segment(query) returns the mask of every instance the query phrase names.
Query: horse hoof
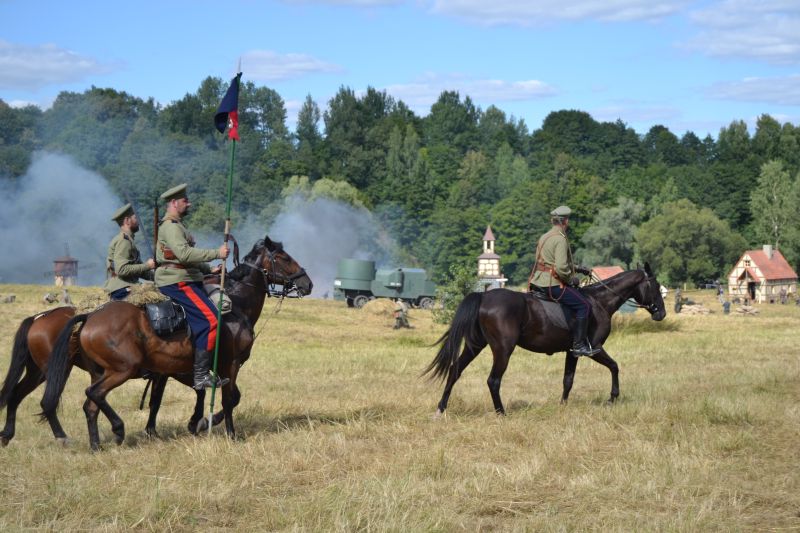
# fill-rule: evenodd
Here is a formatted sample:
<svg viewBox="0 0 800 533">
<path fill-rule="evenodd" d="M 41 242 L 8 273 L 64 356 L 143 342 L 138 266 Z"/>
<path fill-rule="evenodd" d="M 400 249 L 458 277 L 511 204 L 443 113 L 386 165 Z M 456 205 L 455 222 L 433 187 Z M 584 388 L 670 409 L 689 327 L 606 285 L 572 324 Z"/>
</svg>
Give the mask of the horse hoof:
<svg viewBox="0 0 800 533">
<path fill-rule="evenodd" d="M 57 437 L 59 438 L 55 438 L 56 443 L 62 446 L 63 447 L 67 447 L 69 444 L 69 439 L 66 437 Z"/>
<path fill-rule="evenodd" d="M 4 435 L 2 436 L 0 436 L 0 446 L 5 447 L 7 446 L 10 441 L 10 438 Z"/>
<path fill-rule="evenodd" d="M 433 414 L 432 419 L 434 420 L 438 420 L 442 418 L 443 417 L 445 413 L 441 409 L 437 409 L 435 413 Z"/>
<path fill-rule="evenodd" d="M 145 436 L 149 439 L 160 439 L 160 435 L 158 434 L 156 430 L 146 430 L 145 432 Z"/>
<path fill-rule="evenodd" d="M 203 432 L 208 430 L 208 425 L 207 420 L 208 419 L 204 418 L 199 421 L 198 422 L 195 428 L 194 434 L 197 435 L 201 434 Z"/>
</svg>

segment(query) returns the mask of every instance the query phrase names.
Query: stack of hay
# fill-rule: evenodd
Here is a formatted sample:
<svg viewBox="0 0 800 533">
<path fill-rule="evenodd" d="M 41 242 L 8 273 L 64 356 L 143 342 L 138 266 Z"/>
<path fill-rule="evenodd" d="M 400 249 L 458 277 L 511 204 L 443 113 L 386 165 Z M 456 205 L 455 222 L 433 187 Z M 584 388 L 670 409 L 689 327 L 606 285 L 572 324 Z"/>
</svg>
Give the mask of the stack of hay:
<svg viewBox="0 0 800 533">
<path fill-rule="evenodd" d="M 394 315 L 395 304 L 390 299 L 382 298 L 378 298 L 370 301 L 362 307 L 360 311 L 365 312 L 372 316 L 379 317 L 385 317 L 392 318 Z"/>
</svg>

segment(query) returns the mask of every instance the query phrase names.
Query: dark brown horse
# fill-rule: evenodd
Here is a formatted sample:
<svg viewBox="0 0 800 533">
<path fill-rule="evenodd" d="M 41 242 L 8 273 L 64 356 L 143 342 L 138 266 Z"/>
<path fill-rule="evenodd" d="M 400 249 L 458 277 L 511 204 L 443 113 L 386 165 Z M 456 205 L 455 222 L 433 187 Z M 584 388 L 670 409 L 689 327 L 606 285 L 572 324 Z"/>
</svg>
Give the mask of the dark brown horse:
<svg viewBox="0 0 800 533">
<path fill-rule="evenodd" d="M 449 329 L 436 343 L 441 345 L 437 355 L 424 372 L 447 381 L 435 416 L 440 416 L 445 412 L 452 388 L 464 370 L 486 345 L 490 346 L 494 360 L 487 383 L 497 414 L 506 414 L 500 396 L 501 381 L 515 347 L 519 346 L 530 351 L 550 354 L 570 350 L 571 340 L 569 329 L 555 325 L 544 306 L 559 306 L 551 302 L 546 302 L 532 295 L 504 289 L 498 289 L 483 293 L 472 293 L 461 302 Z M 601 346 L 610 334 L 612 315 L 630 298 L 651 314 L 652 320 L 661 321 L 666 315 L 659 285 L 647 263 L 643 269 L 624 272 L 602 282 L 585 287 L 581 290 L 591 303 L 590 341 L 593 346 Z M 618 365 L 604 349 L 590 358 L 611 370 L 612 386 L 609 402 L 614 402 L 619 394 Z M 563 386 L 562 403 L 567 401 L 573 382 L 578 359 L 567 353 L 566 358 Z"/>
<path fill-rule="evenodd" d="M 105 399 L 109 392 L 140 373 L 142 369 L 164 375 L 187 376 L 192 371 L 193 347 L 190 337 L 182 332 L 163 339 L 154 333 L 143 310 L 125 302 L 111 302 L 91 314 L 77 315 L 69 321 L 56 343 L 47 371 L 47 384 L 42 402 L 42 416 L 47 417 L 55 413 L 67 379 L 70 346 L 103 369 L 103 376 L 86 390 L 87 397 L 111 422 L 117 444 L 124 441 L 124 424 Z M 219 373 L 231 381 L 222 388 L 222 406 L 228 437 L 235 438 L 232 414 L 241 397 L 236 382 L 239 368 L 249 358 L 254 338 L 254 326 L 259 318 L 267 295 L 274 291 L 275 284 L 283 285 L 285 291 L 294 291 L 300 296 L 309 294 L 313 285 L 305 271 L 283 248 L 281 244 L 267 238 L 257 242 L 241 264 L 230 273 L 225 288 L 233 303 L 233 311 L 225 316 L 220 343 Z M 99 449 L 99 434 L 97 426 L 97 412 L 86 409 L 91 449 Z M 202 417 L 202 408 L 193 415 L 195 425 Z M 72 332 L 75 325 L 79 326 L 77 332 Z"/>
</svg>

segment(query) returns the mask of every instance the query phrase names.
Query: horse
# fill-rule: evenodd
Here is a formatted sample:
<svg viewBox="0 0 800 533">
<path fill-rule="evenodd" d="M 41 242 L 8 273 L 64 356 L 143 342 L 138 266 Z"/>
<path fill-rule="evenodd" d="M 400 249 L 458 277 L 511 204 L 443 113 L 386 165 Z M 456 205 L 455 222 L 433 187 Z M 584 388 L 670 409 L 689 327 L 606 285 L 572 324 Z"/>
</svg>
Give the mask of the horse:
<svg viewBox="0 0 800 533">
<path fill-rule="evenodd" d="M 490 346 L 493 356 L 493 364 L 487 383 L 496 413 L 504 416 L 505 410 L 500 395 L 501 381 L 515 347 L 519 346 L 527 350 L 551 355 L 556 352 L 567 351 L 561 402 L 566 404 L 572 386 L 578 359 L 569 353 L 572 342 L 570 332 L 566 324 L 562 327 L 553 322 L 545 306 L 555 306 L 558 313 L 560 304 L 543 300 L 530 293 L 524 293 L 503 289 L 497 289 L 482 293 L 470 293 L 459 305 L 449 328 L 434 345 L 440 345 L 437 355 L 423 373 L 447 382 L 434 417 L 439 417 L 445 413 L 452 388 L 464 370 L 486 345 Z M 655 321 L 663 320 L 666 313 L 659 286 L 649 264 L 645 263 L 644 268 L 620 273 L 604 281 L 582 288 L 583 294 L 591 304 L 590 341 L 592 346 L 601 346 L 611 333 L 611 316 L 631 297 L 638 307 L 646 309 Z M 602 349 L 590 358 L 608 368 L 612 378 L 611 394 L 608 403 L 614 403 L 619 395 L 618 364 Z"/>
<path fill-rule="evenodd" d="M 106 400 L 108 393 L 144 370 L 159 374 L 173 376 L 188 384 L 193 362 L 193 344 L 186 332 L 177 332 L 162 338 L 155 334 L 143 309 L 123 301 L 114 301 L 91 313 L 76 315 L 67 324 L 57 340 L 47 370 L 47 384 L 41 404 L 43 419 L 55 413 L 68 376 L 70 350 L 76 350 L 103 369 L 102 377 L 85 390 L 88 401 L 84 406 L 92 451 L 100 449 L 99 432 L 97 426 L 97 408 L 110 420 L 116 444 L 122 444 L 125 434 L 123 422 Z M 225 289 L 233 304 L 233 311 L 225 315 L 219 346 L 219 374 L 231 380 L 222 389 L 222 412 L 226 425 L 226 433 L 232 440 L 236 437 L 232 413 L 242 398 L 236 382 L 239 369 L 249 357 L 255 337 L 254 327 L 260 316 L 266 297 L 275 292 L 275 285 L 283 285 L 283 297 L 294 291 L 300 297 L 311 293 L 313 284 L 307 273 L 284 249 L 281 243 L 272 241 L 268 236 L 256 242 L 252 249 L 226 279 Z M 202 404 L 199 400 L 189 426 L 203 418 Z"/>
<path fill-rule="evenodd" d="M 5 446 L 12 440 L 15 434 L 16 413 L 21 401 L 44 381 L 47 363 L 58 336 L 65 326 L 75 316 L 75 307 L 66 306 L 53 309 L 28 317 L 23 320 L 15 333 L 10 364 L 0 392 L 0 409 L 6 407 L 6 424 L 0 435 L 0 445 Z M 66 441 L 66 435 L 55 413 L 46 418 L 56 440 L 62 442 Z M 92 375 L 92 381 L 97 380 L 102 370 L 86 365 L 82 359 L 74 362 Z"/>
</svg>

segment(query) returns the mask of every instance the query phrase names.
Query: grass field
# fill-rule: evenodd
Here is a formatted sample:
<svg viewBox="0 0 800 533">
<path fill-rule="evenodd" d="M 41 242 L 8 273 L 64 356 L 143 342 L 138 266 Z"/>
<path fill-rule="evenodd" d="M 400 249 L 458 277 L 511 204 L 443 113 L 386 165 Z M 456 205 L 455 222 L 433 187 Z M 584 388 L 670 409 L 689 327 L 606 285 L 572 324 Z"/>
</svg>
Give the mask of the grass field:
<svg viewBox="0 0 800 533">
<path fill-rule="evenodd" d="M 72 441 L 64 448 L 54 442 L 48 426 L 35 421 L 43 386 L 21 404 L 15 440 L 0 450 L 0 530 L 143 530 L 420 531 L 800 531 L 800 350 L 798 342 L 799 307 L 762 304 L 759 316 L 723 316 L 710 292 L 691 296 L 717 311 L 709 316 L 670 316 L 657 325 L 642 310 L 620 322 L 605 347 L 620 365 L 621 396 L 614 408 L 603 405 L 611 389 L 608 370 L 588 360 L 580 361 L 569 404 L 559 405 L 564 354 L 549 356 L 518 350 L 513 356 L 501 390 L 509 416 L 495 417 L 486 383 L 492 356 L 488 349 L 477 358 L 454 389 L 446 419 L 431 420 L 443 386 L 418 378 L 436 351 L 429 346 L 443 331 L 424 310 L 409 313 L 414 330 L 393 330 L 390 315 L 346 308 L 343 303 L 310 299 L 285 301 L 279 314 L 273 315 L 274 300 L 266 301 L 266 325 L 239 380 L 243 398 L 234 415 L 241 441 L 230 442 L 220 428 L 210 437 L 190 437 L 185 428 L 195 397 L 190 389 L 170 381 L 158 423 L 161 439 L 147 440 L 143 434 L 147 413 L 136 408 L 145 382 L 136 379 L 111 393 L 109 401 L 126 422 L 127 440 L 121 447 L 112 445 L 109 424 L 101 417 L 104 452 L 90 453 L 82 408 L 88 375 L 74 370 L 61 403 L 61 420 Z M 0 285 L 0 296 L 15 292 L 18 302 L 0 306 L 0 368 L 7 369 L 13 334 L 22 318 L 47 307 L 40 301 L 47 287 Z M 75 289 L 77 297 L 90 289 Z"/>
</svg>

